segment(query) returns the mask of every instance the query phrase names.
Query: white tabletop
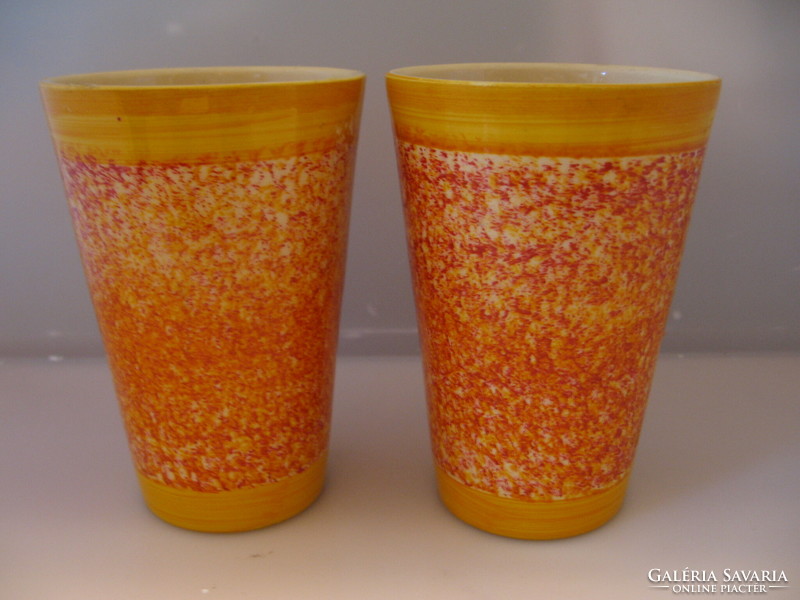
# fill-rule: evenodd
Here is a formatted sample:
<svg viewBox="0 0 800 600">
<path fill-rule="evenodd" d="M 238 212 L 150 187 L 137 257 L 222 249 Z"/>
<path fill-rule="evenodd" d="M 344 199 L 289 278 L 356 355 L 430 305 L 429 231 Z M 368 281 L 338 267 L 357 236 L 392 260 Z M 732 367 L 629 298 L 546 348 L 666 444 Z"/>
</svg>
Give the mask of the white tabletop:
<svg viewBox="0 0 800 600">
<path fill-rule="evenodd" d="M 731 596 L 720 591 L 725 571 L 784 571 L 789 587 L 767 589 L 760 597 L 800 599 L 800 355 L 665 356 L 661 357 L 626 503 L 617 517 L 595 532 L 565 540 L 537 542 L 506 539 L 479 531 L 451 517 L 437 500 L 428 444 L 420 358 L 339 358 L 328 480 L 324 493 L 310 509 L 283 524 L 244 534 L 202 534 L 171 527 L 151 515 L 140 500 L 105 362 L 98 360 L 10 359 L 0 362 L 0 598 L 12 600 L 239 599 L 387 599 L 391 598 L 526 599 L 664 599 L 678 595 L 700 597 Z M 651 588 L 650 570 L 714 572 L 718 588 L 713 592 L 675 594 L 672 588 Z"/>
</svg>

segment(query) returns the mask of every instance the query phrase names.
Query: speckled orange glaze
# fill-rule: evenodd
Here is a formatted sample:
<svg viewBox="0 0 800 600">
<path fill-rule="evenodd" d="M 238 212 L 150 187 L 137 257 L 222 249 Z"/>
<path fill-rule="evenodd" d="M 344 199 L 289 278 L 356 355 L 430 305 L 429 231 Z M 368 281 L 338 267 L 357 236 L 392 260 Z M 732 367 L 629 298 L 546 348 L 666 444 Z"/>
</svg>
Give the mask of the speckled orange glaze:
<svg viewBox="0 0 800 600">
<path fill-rule="evenodd" d="M 702 151 L 648 157 L 575 159 L 510 156 L 457 152 L 400 143 L 398 150 L 403 179 L 415 286 L 428 373 L 433 442 L 437 464 L 460 482 L 506 497 L 551 500 L 582 496 L 612 486 L 626 476 L 631 465 L 656 356 L 677 271 L 687 223 L 702 160 Z"/>
<path fill-rule="evenodd" d="M 310 503 L 321 488 L 329 432 L 333 376 L 362 76 L 352 71 L 312 70 L 312 81 L 285 81 L 286 77 L 302 79 L 310 73 L 257 69 L 168 71 L 96 76 L 100 86 L 87 88 L 69 79 L 42 87 L 90 291 L 107 351 L 135 464 L 146 498 L 156 514 L 180 526 L 215 531 L 250 529 L 287 518 Z M 239 81 L 218 86 L 216 79 Z M 140 84 L 157 78 L 159 85 Z"/>
<path fill-rule="evenodd" d="M 421 66 L 395 70 L 387 76 L 425 370 L 432 442 L 441 498 L 454 514 L 479 528 L 510 537 L 545 539 L 579 534 L 604 524 L 620 508 L 631 469 L 659 347 L 674 287 L 719 85 L 715 77 L 680 72 L 578 65 L 482 65 Z"/>
<path fill-rule="evenodd" d="M 329 152 L 258 162 L 114 165 L 62 159 L 62 172 L 101 330 L 111 353 L 111 363 L 136 465 L 142 474 L 158 482 L 199 491 L 221 491 L 269 483 L 301 472 L 322 455 L 328 437 L 332 373 L 346 236 L 349 178 L 347 145 Z"/>
</svg>

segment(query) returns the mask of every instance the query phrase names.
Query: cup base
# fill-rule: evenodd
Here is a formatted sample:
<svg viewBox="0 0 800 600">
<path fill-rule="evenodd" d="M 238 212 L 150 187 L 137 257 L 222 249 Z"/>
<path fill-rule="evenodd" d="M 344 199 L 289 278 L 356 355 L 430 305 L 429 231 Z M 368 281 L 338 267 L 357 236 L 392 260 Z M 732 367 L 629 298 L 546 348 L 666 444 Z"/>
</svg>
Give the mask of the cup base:
<svg viewBox="0 0 800 600">
<path fill-rule="evenodd" d="M 246 489 L 217 492 L 200 492 L 169 487 L 138 474 L 139 483 L 147 506 L 154 514 L 166 522 L 185 529 L 206 532 L 238 532 L 258 529 L 284 521 L 301 512 L 313 503 L 322 491 L 325 473 L 326 458 L 322 457 L 300 474 L 277 482 Z"/>
<path fill-rule="evenodd" d="M 456 480 L 437 467 L 437 478 L 440 498 L 451 513 L 463 521 L 479 529 L 498 535 L 520 539 L 541 540 L 565 538 L 585 533 L 597 528 L 609 521 L 621 509 L 627 486 L 628 476 L 609 488 L 590 496 L 574 499 L 539 502 L 500 497 L 468 486 Z"/>
</svg>

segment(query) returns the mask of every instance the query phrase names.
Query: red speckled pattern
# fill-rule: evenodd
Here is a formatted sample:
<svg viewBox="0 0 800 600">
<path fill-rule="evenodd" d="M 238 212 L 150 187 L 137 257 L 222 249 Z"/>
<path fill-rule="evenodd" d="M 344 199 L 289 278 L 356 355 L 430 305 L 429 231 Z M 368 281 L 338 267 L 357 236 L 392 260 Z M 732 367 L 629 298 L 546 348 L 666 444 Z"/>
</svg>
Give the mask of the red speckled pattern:
<svg viewBox="0 0 800 600">
<path fill-rule="evenodd" d="M 606 489 L 621 480 L 631 467 L 653 370 L 677 273 L 690 209 L 701 168 L 702 150 L 654 156 L 599 158 L 559 158 L 488 154 L 443 150 L 399 141 L 398 150 L 415 289 L 425 361 L 434 453 L 438 465 L 459 482 L 503 497 L 544 500 L 580 497 Z"/>
<path fill-rule="evenodd" d="M 208 164 L 142 163 L 131 165 L 104 164 L 90 156 L 61 156 L 61 166 L 96 311 L 104 335 L 137 469 L 148 478 L 178 488 L 207 492 L 238 489 L 277 481 L 303 471 L 324 453 L 329 432 L 330 406 L 349 207 L 352 146 L 348 141 L 328 151 L 262 161 L 222 161 Z"/>
</svg>

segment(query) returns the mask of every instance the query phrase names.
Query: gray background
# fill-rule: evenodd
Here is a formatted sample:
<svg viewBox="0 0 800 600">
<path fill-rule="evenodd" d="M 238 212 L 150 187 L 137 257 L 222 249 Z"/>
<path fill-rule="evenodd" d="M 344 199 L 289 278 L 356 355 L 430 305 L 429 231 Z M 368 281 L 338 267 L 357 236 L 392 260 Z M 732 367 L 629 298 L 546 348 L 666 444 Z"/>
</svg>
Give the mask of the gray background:
<svg viewBox="0 0 800 600">
<path fill-rule="evenodd" d="M 723 77 L 723 92 L 705 166 L 664 348 L 671 351 L 797 351 L 800 347 L 800 275 L 798 142 L 800 135 L 800 3 L 795 0 L 407 0 L 392 2 L 373 0 L 82 0 L 76 1 L 0 0 L 0 354 L 60 357 L 102 353 L 38 94 L 38 79 L 75 72 L 173 66 L 296 64 L 357 68 L 368 74 L 355 188 L 340 350 L 347 354 L 395 354 L 417 352 L 415 321 L 383 74 L 391 68 L 416 64 L 477 61 L 549 61 L 610 63 L 683 68 L 715 73 Z"/>
</svg>

